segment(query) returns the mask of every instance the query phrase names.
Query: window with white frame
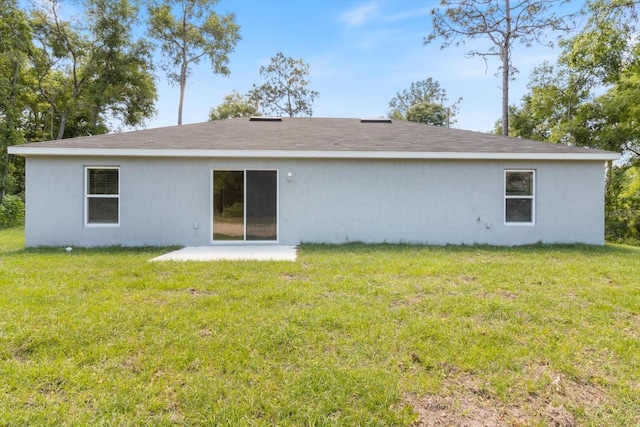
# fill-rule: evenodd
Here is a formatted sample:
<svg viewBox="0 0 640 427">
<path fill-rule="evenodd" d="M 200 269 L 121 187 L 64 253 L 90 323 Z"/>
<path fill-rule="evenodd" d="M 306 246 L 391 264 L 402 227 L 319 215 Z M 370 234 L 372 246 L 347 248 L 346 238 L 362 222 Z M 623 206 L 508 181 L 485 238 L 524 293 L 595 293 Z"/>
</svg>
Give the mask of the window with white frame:
<svg viewBox="0 0 640 427">
<path fill-rule="evenodd" d="M 120 196 L 119 173 L 119 167 L 85 167 L 85 225 L 119 225 L 119 200 Z"/>
<path fill-rule="evenodd" d="M 505 224 L 533 224 L 535 213 L 535 170 L 505 170 Z"/>
</svg>

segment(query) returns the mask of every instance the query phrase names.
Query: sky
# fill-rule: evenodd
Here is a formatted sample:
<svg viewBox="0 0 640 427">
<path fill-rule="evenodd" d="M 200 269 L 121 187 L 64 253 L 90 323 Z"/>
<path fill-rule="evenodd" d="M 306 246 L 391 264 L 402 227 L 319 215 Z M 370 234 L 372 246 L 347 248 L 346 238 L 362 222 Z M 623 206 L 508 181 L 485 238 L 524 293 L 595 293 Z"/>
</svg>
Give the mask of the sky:
<svg viewBox="0 0 640 427">
<path fill-rule="evenodd" d="M 225 96 L 235 90 L 242 94 L 264 81 L 259 74 L 260 66 L 269 64 L 271 58 L 281 51 L 286 57 L 303 60 L 310 65 L 309 87 L 320 94 L 313 105 L 313 117 L 372 118 L 386 116 L 389 111 L 388 103 L 397 93 L 409 88 L 411 83 L 432 77 L 444 88 L 450 101 L 462 98 L 457 122 L 453 127 L 484 132 L 491 131 L 501 115 L 501 78 L 495 75 L 500 64 L 497 57 L 486 63 L 480 57 L 468 57 L 467 52 L 474 47 L 485 49 L 489 47 L 488 41 L 480 40 L 458 47 L 441 48 L 437 41 L 427 46 L 423 44 L 424 37 L 430 33 L 432 26 L 430 10 L 438 5 L 438 0 L 221 0 L 215 9 L 218 14 L 235 13 L 242 38 L 230 56 L 229 67 L 232 74 L 225 76 L 213 74 L 210 64 L 205 61 L 192 68 L 192 74 L 187 83 L 183 115 L 183 124 L 207 121 L 210 109 L 222 103 Z M 531 71 L 545 60 L 555 62 L 559 49 L 536 45 L 531 47 L 517 46 L 512 53 L 513 63 L 520 71 L 510 86 L 510 104 L 517 104 L 526 92 Z M 162 71 L 158 69 L 158 115 L 147 122 L 147 129 L 177 124 L 179 87 L 168 84 Z M 556 41 L 556 35 L 550 35 L 548 41 Z"/>
</svg>

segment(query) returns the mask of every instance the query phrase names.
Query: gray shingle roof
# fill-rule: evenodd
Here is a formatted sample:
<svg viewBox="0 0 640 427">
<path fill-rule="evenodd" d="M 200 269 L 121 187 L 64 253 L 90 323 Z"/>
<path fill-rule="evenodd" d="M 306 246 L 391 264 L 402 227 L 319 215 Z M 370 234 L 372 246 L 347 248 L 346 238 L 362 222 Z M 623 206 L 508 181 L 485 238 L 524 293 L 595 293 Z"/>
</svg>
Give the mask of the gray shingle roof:
<svg viewBox="0 0 640 427">
<path fill-rule="evenodd" d="M 90 151 L 97 149 L 120 150 L 142 149 L 165 150 L 216 150 L 349 152 L 477 153 L 602 154 L 614 157 L 616 153 L 508 137 L 498 135 L 432 126 L 404 121 L 394 121 L 390 123 L 363 122 L 359 119 L 335 118 L 284 118 L 280 121 L 250 121 L 248 117 L 235 119 L 160 128 L 28 144 L 21 146 L 18 154 L 27 154 L 40 148 L 55 149 L 81 149 Z"/>
</svg>

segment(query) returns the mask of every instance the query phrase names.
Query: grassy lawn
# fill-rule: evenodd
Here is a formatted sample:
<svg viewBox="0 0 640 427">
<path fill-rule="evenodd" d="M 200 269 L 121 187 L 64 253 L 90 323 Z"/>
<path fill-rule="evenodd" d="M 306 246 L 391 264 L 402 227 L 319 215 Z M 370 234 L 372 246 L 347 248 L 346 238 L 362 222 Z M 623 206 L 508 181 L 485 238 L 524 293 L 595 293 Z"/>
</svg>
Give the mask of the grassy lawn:
<svg viewBox="0 0 640 427">
<path fill-rule="evenodd" d="M 166 251 L 160 249 L 24 250 L 22 230 L 0 230 L 0 425 L 424 425 L 560 425 L 640 425 L 640 249 L 628 247 L 541 246 L 523 248 L 305 245 L 301 248 L 298 262 L 148 263 L 149 259 Z"/>
</svg>

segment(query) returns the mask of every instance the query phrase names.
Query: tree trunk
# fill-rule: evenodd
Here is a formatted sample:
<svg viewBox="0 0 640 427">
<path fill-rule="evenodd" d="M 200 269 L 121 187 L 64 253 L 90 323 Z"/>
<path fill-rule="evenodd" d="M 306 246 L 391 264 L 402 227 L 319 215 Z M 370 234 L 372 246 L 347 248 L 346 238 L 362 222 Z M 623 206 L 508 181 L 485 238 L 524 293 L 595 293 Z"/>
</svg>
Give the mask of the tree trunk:
<svg viewBox="0 0 640 427">
<path fill-rule="evenodd" d="M 509 0 L 505 0 L 505 10 L 506 28 L 504 40 L 504 45 L 501 46 L 502 72 L 503 81 L 502 84 L 502 135 L 509 136 L 509 93 L 510 63 L 510 44 L 511 26 L 510 7 Z"/>
<path fill-rule="evenodd" d="M 65 130 L 66 122 L 69 110 L 69 106 L 65 107 L 61 114 L 61 115 L 58 132 L 57 135 L 55 139 L 59 140 L 63 138 L 64 130 Z"/>
<path fill-rule="evenodd" d="M 186 85 L 186 81 L 187 65 L 185 58 L 181 67 L 180 82 L 180 95 L 178 113 L 178 125 L 182 125 L 183 107 L 184 98 Z"/>
<path fill-rule="evenodd" d="M 74 85 L 73 88 L 72 97 L 70 102 L 75 103 L 79 96 L 80 92 L 80 88 L 83 83 L 83 79 L 78 80 L 77 73 L 75 56 L 74 55 L 73 78 Z M 67 118 L 70 110 L 69 103 L 67 103 L 61 115 L 60 124 L 57 135 L 56 140 L 59 140 L 63 138 L 64 132 L 66 125 Z"/>
<path fill-rule="evenodd" d="M 506 54 L 503 60 L 503 71 L 502 104 L 502 134 L 508 137 L 509 133 L 509 123 L 508 106 L 509 100 L 508 96 L 509 86 L 509 64 L 508 57 Z"/>
<path fill-rule="evenodd" d="M 5 119 L 7 144 L 8 145 L 3 144 L 2 173 L 0 185 L 0 201 L 1 203 L 6 192 L 6 183 L 9 166 L 9 156 L 7 150 L 7 146 L 14 141 L 9 140 L 13 137 L 14 123 L 14 114 L 16 91 L 19 74 L 20 67 L 17 60 L 13 62 L 13 70 L 11 82 L 11 87 L 8 112 L 5 116 Z"/>
<path fill-rule="evenodd" d="M 93 112 L 92 123 L 93 128 L 92 132 L 95 132 L 97 125 L 99 115 L 102 108 L 99 101 L 94 106 Z"/>
</svg>

